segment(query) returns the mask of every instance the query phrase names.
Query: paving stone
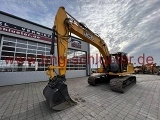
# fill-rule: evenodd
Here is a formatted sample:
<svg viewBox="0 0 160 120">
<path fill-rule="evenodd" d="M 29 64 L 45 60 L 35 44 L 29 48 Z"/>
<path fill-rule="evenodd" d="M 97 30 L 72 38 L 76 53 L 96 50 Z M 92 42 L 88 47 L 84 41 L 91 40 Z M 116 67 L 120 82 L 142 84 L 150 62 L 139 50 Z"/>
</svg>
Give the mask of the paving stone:
<svg viewBox="0 0 160 120">
<path fill-rule="evenodd" d="M 126 117 L 124 114 L 119 113 L 117 116 L 123 119 Z"/>
<path fill-rule="evenodd" d="M 74 116 L 70 118 L 72 119 L 70 120 L 80 120 L 75 116 Z"/>
<path fill-rule="evenodd" d="M 38 119 L 39 118 L 43 118 L 43 115 L 41 114 L 35 115 L 35 118 Z"/>
<path fill-rule="evenodd" d="M 129 119 L 134 120 L 136 116 L 128 114 L 126 117 L 131 118 Z"/>
<path fill-rule="evenodd" d="M 64 120 L 69 120 L 69 117 L 65 116 L 60 119 Z"/>
<path fill-rule="evenodd" d="M 88 85 L 87 81 L 87 77 L 71 79 L 67 79 L 66 83 L 68 86 L 69 93 L 70 93 L 72 98 L 80 98 L 86 101 L 80 101 L 77 105 L 65 110 L 57 112 L 49 108 L 43 95 L 43 90 L 47 82 L 42 82 L 25 84 L 17 85 L 10 86 L 0 87 L 0 99 L 1 97 L 0 106 L 0 119 L 5 119 L 16 120 L 20 119 L 33 120 L 86 120 L 128 120 L 160 120 L 159 104 L 160 106 L 160 83 L 159 76 L 153 75 L 143 75 L 137 74 L 137 84 L 125 93 L 121 94 L 111 91 L 108 84 L 99 85 L 95 87 Z"/>
<path fill-rule="evenodd" d="M 60 117 L 59 115 L 54 115 L 56 116 L 52 116 L 52 119 L 56 120 L 61 118 Z"/>
<path fill-rule="evenodd" d="M 72 113 L 70 113 L 68 114 L 69 118 L 70 118 L 76 115 Z"/>
<path fill-rule="evenodd" d="M 84 118 L 83 117 L 83 115 L 81 114 L 77 114 L 79 115 L 76 115 L 78 119 Z M 92 116 L 93 116 L 93 115 L 92 114 Z"/>
<path fill-rule="evenodd" d="M 130 118 L 126 117 L 122 120 L 132 120 Z"/>
<path fill-rule="evenodd" d="M 83 117 L 79 120 L 87 120 L 87 118 Z"/>
</svg>

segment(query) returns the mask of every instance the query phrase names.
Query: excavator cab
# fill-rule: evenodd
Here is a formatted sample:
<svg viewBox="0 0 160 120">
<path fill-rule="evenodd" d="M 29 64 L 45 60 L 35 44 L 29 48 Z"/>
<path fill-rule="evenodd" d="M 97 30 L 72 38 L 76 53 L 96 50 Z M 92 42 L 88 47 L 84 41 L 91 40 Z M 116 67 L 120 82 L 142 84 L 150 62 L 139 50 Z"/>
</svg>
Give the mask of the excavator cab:
<svg viewBox="0 0 160 120">
<path fill-rule="evenodd" d="M 123 52 L 117 52 L 119 53 L 112 54 L 111 53 L 109 58 L 110 60 L 109 59 L 110 63 L 108 64 L 109 66 L 109 72 L 118 73 L 122 73 L 126 71 L 127 71 L 127 67 L 128 63 L 127 54 Z"/>
</svg>

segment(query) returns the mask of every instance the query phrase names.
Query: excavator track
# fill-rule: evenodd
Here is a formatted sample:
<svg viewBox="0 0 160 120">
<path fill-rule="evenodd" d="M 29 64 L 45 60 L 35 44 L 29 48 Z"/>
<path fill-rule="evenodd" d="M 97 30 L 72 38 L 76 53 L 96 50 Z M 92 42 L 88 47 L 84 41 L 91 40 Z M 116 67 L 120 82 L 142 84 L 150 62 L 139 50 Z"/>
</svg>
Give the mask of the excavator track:
<svg viewBox="0 0 160 120">
<path fill-rule="evenodd" d="M 105 73 L 95 73 L 89 77 L 88 80 L 88 84 L 94 86 L 98 84 L 98 83 L 102 83 L 102 82 L 106 81 L 107 77 Z"/>
<path fill-rule="evenodd" d="M 92 76 L 91 75 L 88 79 L 89 86 L 90 85 L 91 85 L 95 86 L 96 84 L 95 85 L 96 77 Z"/>
<path fill-rule="evenodd" d="M 120 77 L 111 79 L 110 82 L 110 86 L 111 90 L 118 92 L 124 93 L 125 92 L 130 89 L 130 88 L 136 84 L 136 77 L 134 76 L 123 76 L 125 77 Z"/>
</svg>

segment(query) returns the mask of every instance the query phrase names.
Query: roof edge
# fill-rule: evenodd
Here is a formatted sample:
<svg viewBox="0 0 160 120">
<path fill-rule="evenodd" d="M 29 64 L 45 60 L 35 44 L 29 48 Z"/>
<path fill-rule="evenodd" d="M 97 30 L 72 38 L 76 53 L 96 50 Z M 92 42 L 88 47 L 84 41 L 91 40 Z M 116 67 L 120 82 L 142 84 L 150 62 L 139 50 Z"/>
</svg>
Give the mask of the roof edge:
<svg viewBox="0 0 160 120">
<path fill-rule="evenodd" d="M 17 16 L 13 15 L 9 13 L 7 13 L 3 11 L 0 10 L 0 14 L 6 15 L 10 17 L 12 17 L 16 19 L 21 20 L 25 22 L 27 22 L 31 24 L 36 25 L 40 27 L 42 27 L 49 30 L 53 30 L 50 28 L 42 25 L 28 20 Z"/>
</svg>

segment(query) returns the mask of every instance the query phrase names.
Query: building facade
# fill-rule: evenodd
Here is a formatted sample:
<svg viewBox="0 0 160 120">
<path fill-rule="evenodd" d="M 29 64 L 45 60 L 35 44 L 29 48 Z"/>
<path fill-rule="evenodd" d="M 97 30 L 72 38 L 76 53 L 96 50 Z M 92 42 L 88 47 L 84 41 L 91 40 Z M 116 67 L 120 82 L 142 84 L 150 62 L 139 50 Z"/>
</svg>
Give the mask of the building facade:
<svg viewBox="0 0 160 120">
<path fill-rule="evenodd" d="M 50 50 L 52 34 L 52 29 L 32 22 L 0 11 L 0 86 L 17 84 L 34 82 L 43 81 L 48 81 L 48 77 L 45 72 L 49 64 L 56 65 L 58 62 L 56 46 L 56 42 L 55 45 L 55 53 L 54 55 L 50 55 Z M 74 37 L 70 37 L 69 40 L 68 47 L 69 45 L 67 60 L 67 67 L 66 78 L 72 78 L 85 76 L 90 75 L 90 65 L 88 61 L 90 51 L 89 46 L 89 44 L 78 38 Z M 58 74 L 58 70 L 56 73 Z"/>
</svg>

